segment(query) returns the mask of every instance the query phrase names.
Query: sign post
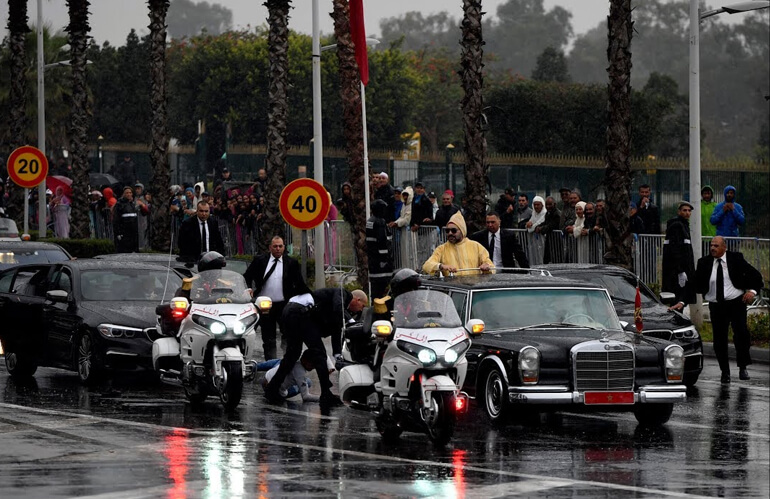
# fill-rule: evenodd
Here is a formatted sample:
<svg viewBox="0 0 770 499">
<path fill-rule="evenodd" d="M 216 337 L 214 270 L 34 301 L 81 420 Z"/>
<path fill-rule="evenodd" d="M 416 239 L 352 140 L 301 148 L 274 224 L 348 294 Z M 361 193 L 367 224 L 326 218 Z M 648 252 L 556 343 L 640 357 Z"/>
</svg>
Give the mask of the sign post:
<svg viewBox="0 0 770 499">
<path fill-rule="evenodd" d="M 280 212 L 286 222 L 291 226 L 302 230 L 304 235 L 304 231 L 314 228 L 324 223 L 331 205 L 330 197 L 322 184 L 314 180 L 306 178 L 300 178 L 288 184 L 282 191 L 279 200 Z M 325 240 L 316 238 L 315 245 L 316 266 L 320 265 L 323 270 L 323 253 L 317 249 L 325 244 Z M 320 283 L 316 277 L 316 289 L 321 289 L 326 285 L 323 278 Z M 306 237 L 303 237 L 301 252 L 306 255 Z M 316 276 L 320 274 L 316 270 Z"/>
<path fill-rule="evenodd" d="M 44 182 L 49 170 L 48 160 L 42 151 L 34 147 L 26 145 L 15 149 L 8 158 L 7 168 L 10 179 L 19 186 L 24 188 L 24 234 L 29 234 L 29 189 L 37 186 Z M 43 222 L 42 233 L 45 237 L 45 214 L 43 213 L 41 219 Z"/>
</svg>

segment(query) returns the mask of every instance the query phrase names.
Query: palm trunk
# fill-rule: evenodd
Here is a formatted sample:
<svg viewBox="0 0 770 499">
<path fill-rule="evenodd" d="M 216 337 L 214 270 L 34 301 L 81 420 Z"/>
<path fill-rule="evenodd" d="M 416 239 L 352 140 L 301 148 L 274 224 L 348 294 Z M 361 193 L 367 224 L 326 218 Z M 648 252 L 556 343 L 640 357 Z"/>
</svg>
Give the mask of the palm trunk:
<svg viewBox="0 0 770 499">
<path fill-rule="evenodd" d="M 69 37 L 72 77 L 71 113 L 68 133 L 70 137 L 70 150 L 73 180 L 72 191 L 71 232 L 73 238 L 90 238 L 90 223 L 87 203 L 90 167 L 87 148 L 88 144 L 87 134 L 89 126 L 88 91 L 86 79 L 86 53 L 88 45 L 89 23 L 89 0 L 67 0 L 70 21 L 67 30 Z"/>
<path fill-rule="evenodd" d="M 151 135 L 151 184 L 154 190 L 154 201 L 151 212 L 151 229 L 150 242 L 153 249 L 168 252 L 171 244 L 170 229 L 171 219 L 169 211 L 170 197 L 170 173 L 168 159 L 168 147 L 169 143 L 167 119 L 166 70 L 166 17 L 170 3 L 168 0 L 148 0 L 150 24 L 150 60 L 152 81 L 150 95 L 152 112 Z"/>
<path fill-rule="evenodd" d="M 488 165 L 486 161 L 486 140 L 481 127 L 483 111 L 483 73 L 482 0 L 463 0 L 463 9 L 464 15 L 461 27 L 462 34 L 461 45 L 461 77 L 464 94 L 461 104 L 462 108 L 466 159 L 465 176 L 466 194 L 468 201 L 468 209 L 466 213 L 470 214 L 466 221 L 469 232 L 480 230 L 485 227 L 485 215 L 487 204 L 486 187 L 488 183 Z"/>
<path fill-rule="evenodd" d="M 264 4 L 268 9 L 269 32 L 268 37 L 268 49 L 270 72 L 268 95 L 268 114 L 266 163 L 267 183 L 265 195 L 265 207 L 262 236 L 259 241 L 259 250 L 264 251 L 269 247 L 270 241 L 276 235 L 285 238 L 285 226 L 279 208 L 280 194 L 285 185 L 286 177 L 288 113 L 288 104 L 289 66 L 288 62 L 289 36 L 288 24 L 290 4 L 290 0 L 270 0 Z"/>
<path fill-rule="evenodd" d="M 10 131 L 9 146 L 11 151 L 27 143 L 25 135 L 26 125 L 27 65 L 25 53 L 25 36 L 28 31 L 27 0 L 8 0 L 9 11 L 7 28 L 9 33 L 10 62 L 11 67 L 9 125 Z M 9 192 L 8 215 L 15 220 L 20 228 L 23 220 L 24 189 L 11 182 L 9 186 Z"/>
<path fill-rule="evenodd" d="M 364 289 L 368 289 L 368 260 L 366 250 L 365 231 L 366 223 L 363 137 L 362 106 L 360 87 L 360 77 L 355 57 L 355 50 L 350 32 L 350 21 L 348 0 L 333 0 L 333 18 L 339 64 L 341 95 L 344 129 L 349 170 L 348 179 L 351 185 L 354 218 L 350 224 L 357 263 L 358 281 Z"/>
<path fill-rule="evenodd" d="M 631 245 L 632 239 L 629 224 L 628 209 L 630 201 L 631 174 L 630 155 L 631 129 L 630 123 L 631 69 L 632 65 L 630 47 L 632 38 L 633 24 L 631 14 L 631 0 L 611 0 L 608 22 L 608 58 L 609 62 L 608 109 L 609 124 L 607 131 L 606 167 L 604 182 L 607 192 L 607 220 L 608 220 L 605 262 L 631 269 L 632 261 Z"/>
</svg>

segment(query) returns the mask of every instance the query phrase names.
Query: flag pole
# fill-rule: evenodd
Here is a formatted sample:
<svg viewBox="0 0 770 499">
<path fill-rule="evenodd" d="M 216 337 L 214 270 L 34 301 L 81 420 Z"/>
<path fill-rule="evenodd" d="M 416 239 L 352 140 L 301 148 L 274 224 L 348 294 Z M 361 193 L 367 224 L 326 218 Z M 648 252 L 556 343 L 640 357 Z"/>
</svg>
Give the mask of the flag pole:
<svg viewBox="0 0 770 499">
<path fill-rule="evenodd" d="M 363 160 L 364 172 L 365 194 L 365 210 L 367 221 L 371 215 L 370 210 L 370 178 L 368 154 L 367 120 L 366 115 L 366 102 L 365 85 L 361 80 L 360 84 L 361 94 L 363 145 Z"/>
</svg>

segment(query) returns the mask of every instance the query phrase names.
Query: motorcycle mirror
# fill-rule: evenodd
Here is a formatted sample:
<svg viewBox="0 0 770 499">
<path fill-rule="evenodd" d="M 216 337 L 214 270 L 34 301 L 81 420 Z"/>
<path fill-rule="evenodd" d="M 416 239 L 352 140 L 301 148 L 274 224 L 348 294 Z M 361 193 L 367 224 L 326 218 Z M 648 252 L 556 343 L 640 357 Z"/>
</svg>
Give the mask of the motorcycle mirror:
<svg viewBox="0 0 770 499">
<path fill-rule="evenodd" d="M 478 336 L 484 331 L 485 327 L 484 321 L 480 319 L 470 319 L 466 324 L 466 330 L 473 336 Z"/>
</svg>

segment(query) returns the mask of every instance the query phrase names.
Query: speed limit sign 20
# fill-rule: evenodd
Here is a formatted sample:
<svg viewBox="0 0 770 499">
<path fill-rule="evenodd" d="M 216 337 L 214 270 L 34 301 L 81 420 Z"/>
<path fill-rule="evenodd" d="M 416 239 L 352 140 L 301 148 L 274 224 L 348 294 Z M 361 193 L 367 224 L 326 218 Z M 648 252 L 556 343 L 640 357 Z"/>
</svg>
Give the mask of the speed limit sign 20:
<svg viewBox="0 0 770 499">
<path fill-rule="evenodd" d="M 306 230 L 311 229 L 321 224 L 327 217 L 331 203 L 328 193 L 322 184 L 312 179 L 302 178 L 289 183 L 282 191 L 279 202 L 280 211 L 286 222 L 293 227 Z"/>
<path fill-rule="evenodd" d="M 48 161 L 44 153 L 35 147 L 29 146 L 23 146 L 14 150 L 9 157 L 7 164 L 7 170 L 12 181 L 18 185 L 25 188 L 32 188 L 37 186 L 44 181 L 48 173 Z"/>
</svg>

